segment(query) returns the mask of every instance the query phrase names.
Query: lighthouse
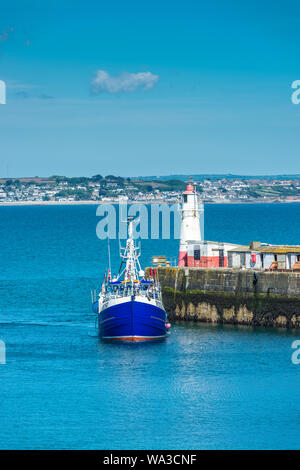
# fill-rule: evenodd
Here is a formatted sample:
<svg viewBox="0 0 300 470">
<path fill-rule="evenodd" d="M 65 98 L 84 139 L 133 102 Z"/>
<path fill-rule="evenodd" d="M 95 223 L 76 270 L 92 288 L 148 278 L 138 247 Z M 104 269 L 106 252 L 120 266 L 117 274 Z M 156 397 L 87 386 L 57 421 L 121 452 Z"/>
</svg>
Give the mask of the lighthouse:
<svg viewBox="0 0 300 470">
<path fill-rule="evenodd" d="M 203 214 L 203 205 L 199 203 L 199 199 L 196 191 L 191 181 L 188 184 L 182 195 L 181 214 L 181 222 L 180 243 L 178 265 L 180 267 L 187 266 L 188 242 L 198 242 L 202 241 L 202 235 L 203 227 L 200 227 L 200 214 Z"/>
</svg>

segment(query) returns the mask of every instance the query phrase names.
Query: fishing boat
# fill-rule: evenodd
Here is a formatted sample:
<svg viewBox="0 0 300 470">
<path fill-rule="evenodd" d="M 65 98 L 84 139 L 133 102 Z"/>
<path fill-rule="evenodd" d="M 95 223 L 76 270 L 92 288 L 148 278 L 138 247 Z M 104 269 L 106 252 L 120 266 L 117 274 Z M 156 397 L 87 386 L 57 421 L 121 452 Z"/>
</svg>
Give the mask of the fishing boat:
<svg viewBox="0 0 300 470">
<path fill-rule="evenodd" d="M 167 321 L 167 316 L 163 304 L 161 290 L 156 270 L 150 270 L 150 275 L 146 278 L 139 261 L 141 250 L 135 244 L 133 238 L 133 218 L 128 218 L 128 237 L 125 248 L 120 251 L 121 263 L 118 275 L 112 278 L 110 267 L 104 278 L 101 289 L 96 299 L 92 298 L 93 311 L 97 314 L 98 328 L 101 339 L 106 340 L 133 341 L 151 341 L 165 338 L 170 325 Z"/>
</svg>

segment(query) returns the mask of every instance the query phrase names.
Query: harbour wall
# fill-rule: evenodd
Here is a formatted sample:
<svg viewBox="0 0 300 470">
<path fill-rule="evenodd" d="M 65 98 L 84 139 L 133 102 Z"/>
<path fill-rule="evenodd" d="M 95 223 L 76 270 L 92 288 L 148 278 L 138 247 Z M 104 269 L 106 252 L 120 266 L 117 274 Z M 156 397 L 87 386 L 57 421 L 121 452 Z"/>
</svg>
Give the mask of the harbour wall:
<svg viewBox="0 0 300 470">
<path fill-rule="evenodd" d="M 225 324 L 236 324 L 256 326 L 292 328 L 300 328 L 300 273 L 292 272 L 273 272 L 233 269 L 210 269 L 157 267 L 159 280 L 161 284 L 164 304 L 170 319 Z"/>
</svg>

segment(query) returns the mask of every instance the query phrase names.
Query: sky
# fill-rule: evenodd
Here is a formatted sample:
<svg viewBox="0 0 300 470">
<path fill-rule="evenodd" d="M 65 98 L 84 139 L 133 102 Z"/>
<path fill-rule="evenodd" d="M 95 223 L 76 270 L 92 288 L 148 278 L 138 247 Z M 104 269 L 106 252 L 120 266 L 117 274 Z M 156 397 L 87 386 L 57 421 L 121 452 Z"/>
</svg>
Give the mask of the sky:
<svg viewBox="0 0 300 470">
<path fill-rule="evenodd" d="M 84 176 L 116 174 L 121 176 L 217 173 L 250 174 L 300 174 L 300 106 L 292 103 L 292 82 L 300 78 L 300 4 L 296 1 L 259 1 L 145 0 L 111 1 L 93 0 L 0 0 L 0 79 L 6 83 L 6 105 L 0 104 L 0 177 L 43 176 L 59 175 Z"/>
</svg>

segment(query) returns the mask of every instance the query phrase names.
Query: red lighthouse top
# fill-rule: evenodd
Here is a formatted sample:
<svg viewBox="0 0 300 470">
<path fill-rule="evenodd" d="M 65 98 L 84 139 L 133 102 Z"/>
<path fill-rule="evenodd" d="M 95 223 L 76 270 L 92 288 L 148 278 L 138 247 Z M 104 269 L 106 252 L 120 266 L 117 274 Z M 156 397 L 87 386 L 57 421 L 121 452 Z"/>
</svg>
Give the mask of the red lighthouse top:
<svg viewBox="0 0 300 470">
<path fill-rule="evenodd" d="M 194 188 L 192 184 L 191 183 L 188 183 L 187 187 L 186 185 L 186 189 L 184 193 L 182 194 L 192 194 L 194 192 Z"/>
</svg>

